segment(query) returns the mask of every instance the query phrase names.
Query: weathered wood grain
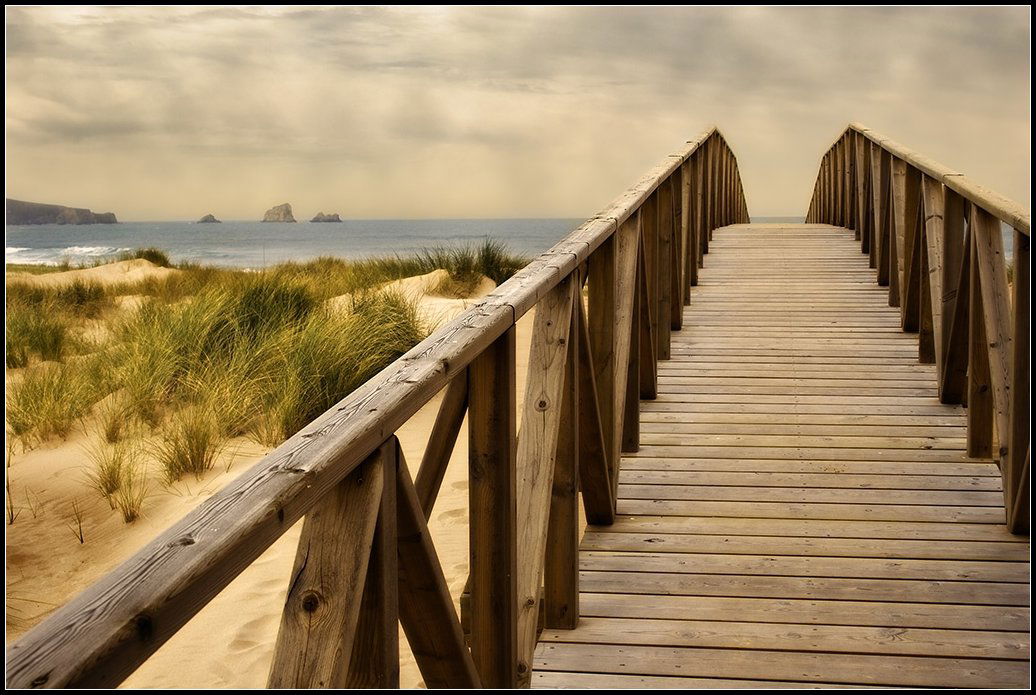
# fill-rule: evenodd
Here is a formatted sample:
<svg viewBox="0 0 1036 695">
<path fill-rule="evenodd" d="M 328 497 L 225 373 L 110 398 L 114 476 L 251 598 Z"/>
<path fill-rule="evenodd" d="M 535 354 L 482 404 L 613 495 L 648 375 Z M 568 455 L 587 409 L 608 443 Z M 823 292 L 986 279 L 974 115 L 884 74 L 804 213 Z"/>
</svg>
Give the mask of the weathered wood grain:
<svg viewBox="0 0 1036 695">
<path fill-rule="evenodd" d="M 368 567 L 382 500 L 387 467 L 395 467 L 394 444 L 385 446 L 335 488 L 320 504 L 307 514 L 300 539 L 275 645 L 268 682 L 270 688 L 344 687 L 348 681 L 354 646 L 367 636 L 356 637 L 366 579 L 371 576 Z"/>
</svg>

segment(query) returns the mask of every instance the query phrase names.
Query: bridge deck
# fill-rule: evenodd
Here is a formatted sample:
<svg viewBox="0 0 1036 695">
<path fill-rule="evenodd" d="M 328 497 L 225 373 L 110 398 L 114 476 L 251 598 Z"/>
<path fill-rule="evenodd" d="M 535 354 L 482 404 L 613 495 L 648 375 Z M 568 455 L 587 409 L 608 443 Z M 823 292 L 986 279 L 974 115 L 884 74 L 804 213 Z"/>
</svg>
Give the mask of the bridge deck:
<svg viewBox="0 0 1036 695">
<path fill-rule="evenodd" d="M 617 521 L 612 527 L 588 527 L 581 545 L 581 619 L 577 630 L 544 630 L 536 655 L 534 687 L 699 687 L 828 685 L 1022 687 L 1028 681 L 1028 543 L 1006 533 L 998 466 L 965 458 L 965 411 L 938 403 L 933 366 L 917 364 L 917 336 L 900 332 L 899 319 L 849 231 L 824 225 L 737 225 L 717 231 L 681 331 L 673 335 L 672 359 L 659 365 L 659 398 L 641 405 L 642 450 L 623 459 Z"/>
</svg>

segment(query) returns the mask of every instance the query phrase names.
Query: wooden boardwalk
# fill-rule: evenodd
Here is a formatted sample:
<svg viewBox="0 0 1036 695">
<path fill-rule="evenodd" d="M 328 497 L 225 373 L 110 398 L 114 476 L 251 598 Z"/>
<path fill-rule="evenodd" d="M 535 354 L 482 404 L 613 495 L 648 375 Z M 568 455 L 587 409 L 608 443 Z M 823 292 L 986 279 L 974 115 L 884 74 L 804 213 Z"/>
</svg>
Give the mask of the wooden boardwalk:
<svg viewBox="0 0 1036 695">
<path fill-rule="evenodd" d="M 641 404 L 641 450 L 622 459 L 616 523 L 587 529 L 580 545 L 580 620 L 576 630 L 544 630 L 535 655 L 533 687 L 789 687 L 826 685 L 1020 687 L 1028 684 L 1029 542 L 1006 531 L 1000 473 L 994 462 L 966 458 L 966 411 L 938 402 L 934 366 L 919 364 L 917 336 L 901 332 L 899 309 L 888 307 L 888 290 L 879 286 L 851 231 L 827 225 L 734 225 L 716 231 L 680 331 L 672 335 L 672 359 L 659 363 L 658 399 Z"/>
</svg>

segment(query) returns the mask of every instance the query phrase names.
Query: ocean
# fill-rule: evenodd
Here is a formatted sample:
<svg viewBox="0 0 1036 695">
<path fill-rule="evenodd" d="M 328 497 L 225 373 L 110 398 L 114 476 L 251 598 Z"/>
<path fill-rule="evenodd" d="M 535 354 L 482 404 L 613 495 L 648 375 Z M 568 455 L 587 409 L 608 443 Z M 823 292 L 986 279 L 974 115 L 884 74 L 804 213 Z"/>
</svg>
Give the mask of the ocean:
<svg viewBox="0 0 1036 695">
<path fill-rule="evenodd" d="M 174 262 L 194 262 L 231 267 L 262 268 L 289 260 L 303 261 L 326 255 L 353 259 L 376 255 L 414 252 L 431 246 L 476 244 L 487 238 L 503 242 L 514 252 L 532 256 L 543 252 L 581 224 L 583 219 L 559 218 L 523 218 L 519 219 L 417 219 L 413 220 L 351 219 L 338 223 L 262 223 L 251 221 L 226 221 L 220 224 L 200 224 L 188 222 L 128 222 L 112 225 L 43 225 L 6 227 L 5 262 L 10 263 L 58 264 L 66 260 L 73 264 L 94 263 L 135 248 L 153 246 L 165 250 Z M 803 217 L 753 217 L 754 222 L 801 222 Z M 1005 232 L 1005 245 L 1009 256 L 1012 238 Z"/>
<path fill-rule="evenodd" d="M 531 255 L 541 253 L 581 224 L 582 220 L 550 218 L 546 219 L 500 219 L 346 220 L 341 223 L 271 223 L 228 221 L 218 224 L 201 224 L 185 222 L 125 222 L 117 224 L 7 226 L 5 252 L 6 263 L 31 263 L 56 264 L 66 260 L 74 264 L 95 262 L 138 247 L 157 247 L 166 251 L 174 262 L 190 261 L 229 267 L 261 268 L 290 260 L 303 261 L 326 255 L 355 259 L 375 255 L 413 252 L 431 246 L 476 244 L 486 238 L 502 241 L 514 252 Z"/>
</svg>

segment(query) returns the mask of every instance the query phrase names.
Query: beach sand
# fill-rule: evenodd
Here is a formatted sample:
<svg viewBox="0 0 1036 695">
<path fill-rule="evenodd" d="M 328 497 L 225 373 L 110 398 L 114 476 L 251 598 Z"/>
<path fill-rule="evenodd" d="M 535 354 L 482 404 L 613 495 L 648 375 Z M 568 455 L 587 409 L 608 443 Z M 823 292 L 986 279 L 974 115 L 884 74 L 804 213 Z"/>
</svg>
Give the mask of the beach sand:
<svg viewBox="0 0 1036 695">
<path fill-rule="evenodd" d="M 127 525 L 86 485 L 83 448 L 90 439 L 79 431 L 64 441 L 52 441 L 28 452 L 15 454 L 8 472 L 14 505 L 21 510 L 17 519 L 8 529 L 7 561 L 8 639 L 14 639 L 113 568 L 261 458 L 268 450 L 244 439 L 234 441 L 217 465 L 200 480 L 188 479 L 167 490 L 155 483 L 141 519 Z M 172 688 L 264 687 L 301 526 L 300 521 L 230 584 L 124 683 L 124 687 Z M 455 600 L 459 598 L 467 576 L 467 432 L 465 423 L 450 461 L 434 511 L 429 522 L 439 559 Z M 441 394 L 428 403 L 397 432 L 412 475 L 418 467 L 441 400 Z M 421 315 L 442 322 L 462 312 L 472 301 L 426 296 L 431 278 L 423 276 L 402 281 L 398 290 L 419 293 Z M 517 323 L 517 373 L 519 400 L 524 391 L 533 316 L 532 311 Z M 420 686 L 421 678 L 401 631 L 401 684 L 405 687 Z M 73 502 L 82 509 L 85 543 L 80 544 L 72 528 Z M 484 294 L 492 289 L 491 281 L 479 289 Z"/>
<path fill-rule="evenodd" d="M 37 274 L 20 271 L 8 272 L 5 279 L 7 283 L 15 282 L 50 288 L 66 287 L 77 281 L 99 284 L 105 286 L 111 286 L 127 283 L 134 283 L 149 279 L 160 279 L 180 273 L 180 270 L 159 266 L 145 259 L 132 259 L 92 267 L 58 272 Z"/>
</svg>

